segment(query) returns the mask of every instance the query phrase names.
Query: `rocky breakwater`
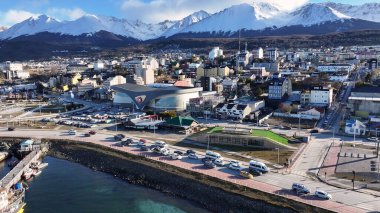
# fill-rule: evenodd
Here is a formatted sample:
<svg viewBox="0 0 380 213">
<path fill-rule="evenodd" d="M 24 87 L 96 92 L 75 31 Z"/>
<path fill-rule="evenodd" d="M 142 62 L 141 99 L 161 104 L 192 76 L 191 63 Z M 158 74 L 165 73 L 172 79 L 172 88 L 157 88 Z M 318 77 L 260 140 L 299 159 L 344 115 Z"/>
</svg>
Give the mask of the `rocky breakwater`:
<svg viewBox="0 0 380 213">
<path fill-rule="evenodd" d="M 300 212 L 328 212 L 328 211 L 304 204 L 291 200 L 241 186 L 191 171 L 183 169 L 152 160 L 141 156 L 137 156 L 109 148 L 87 143 L 50 140 L 50 146 L 49 155 L 57 158 L 64 159 L 79 163 L 99 171 L 106 172 L 125 180 L 133 184 L 141 185 L 161 191 L 170 195 L 186 199 L 197 203 L 209 210 L 215 212 Z"/>
</svg>

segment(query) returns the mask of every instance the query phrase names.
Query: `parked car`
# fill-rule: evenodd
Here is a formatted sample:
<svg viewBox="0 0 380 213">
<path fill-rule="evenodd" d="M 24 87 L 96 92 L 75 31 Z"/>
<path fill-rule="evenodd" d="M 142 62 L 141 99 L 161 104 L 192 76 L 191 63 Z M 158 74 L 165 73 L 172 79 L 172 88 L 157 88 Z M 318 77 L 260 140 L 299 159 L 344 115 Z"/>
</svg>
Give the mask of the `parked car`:
<svg viewBox="0 0 380 213">
<path fill-rule="evenodd" d="M 193 159 L 198 160 L 198 156 L 194 153 L 191 153 L 187 156 L 191 159 Z"/>
<path fill-rule="evenodd" d="M 182 156 L 176 153 L 172 153 L 171 155 L 170 153 L 170 158 L 173 160 L 178 160 L 182 159 Z"/>
<path fill-rule="evenodd" d="M 141 145 L 140 148 L 141 151 L 147 151 L 150 149 L 145 145 Z"/>
<path fill-rule="evenodd" d="M 188 155 L 192 153 L 193 154 L 197 153 L 196 152 L 192 150 L 187 150 L 186 152 Z"/>
<path fill-rule="evenodd" d="M 261 176 L 262 174 L 262 172 L 258 170 L 254 169 L 249 169 L 249 172 L 253 175 L 257 176 Z"/>
<path fill-rule="evenodd" d="M 185 155 L 185 153 L 181 151 L 177 150 L 173 152 L 181 156 Z"/>
<path fill-rule="evenodd" d="M 332 199 L 332 195 L 324 191 L 320 190 L 316 190 L 314 195 L 319 198 L 328 200 L 331 199 Z"/>
<path fill-rule="evenodd" d="M 8 127 L 8 131 L 14 131 L 15 129 L 15 127 Z"/>
<path fill-rule="evenodd" d="M 151 149 L 152 151 L 156 153 L 161 154 L 161 148 L 157 147 L 155 147 Z"/>
<path fill-rule="evenodd" d="M 71 130 L 68 131 L 68 134 L 71 135 L 76 135 L 76 130 L 71 129 Z"/>
<path fill-rule="evenodd" d="M 146 140 L 145 139 L 141 139 L 138 141 L 138 145 L 141 146 L 146 144 Z"/>
<path fill-rule="evenodd" d="M 125 135 L 121 134 L 116 134 L 114 137 L 115 140 L 118 141 L 119 141 L 125 138 Z"/>
<path fill-rule="evenodd" d="M 90 133 L 88 134 L 95 135 L 96 133 L 96 131 L 92 130 L 88 132 Z"/>
<path fill-rule="evenodd" d="M 310 191 L 305 185 L 297 183 L 293 183 L 292 186 L 292 190 L 298 193 L 303 194 L 309 194 L 310 192 Z"/>
<path fill-rule="evenodd" d="M 284 127 L 280 129 L 284 130 L 291 130 L 291 127 L 285 126 L 282 126 Z"/>
<path fill-rule="evenodd" d="M 205 160 L 204 165 L 205 167 L 211 169 L 216 167 L 216 165 L 210 160 L 206 161 Z"/>
<path fill-rule="evenodd" d="M 241 170 L 241 166 L 239 164 L 235 163 L 232 163 L 228 165 L 228 169 L 229 168 L 233 170 Z"/>
<path fill-rule="evenodd" d="M 214 159 L 214 164 L 221 167 L 222 166 L 224 166 L 224 161 L 221 159 L 216 159 L 215 161 Z"/>
<path fill-rule="evenodd" d="M 240 171 L 240 176 L 250 179 L 253 179 L 253 175 L 246 171 Z"/>
<path fill-rule="evenodd" d="M 85 133 L 84 136 L 86 137 L 90 137 L 92 135 L 88 133 Z"/>
<path fill-rule="evenodd" d="M 319 133 L 319 130 L 315 129 L 311 130 L 310 129 L 310 133 Z"/>
</svg>

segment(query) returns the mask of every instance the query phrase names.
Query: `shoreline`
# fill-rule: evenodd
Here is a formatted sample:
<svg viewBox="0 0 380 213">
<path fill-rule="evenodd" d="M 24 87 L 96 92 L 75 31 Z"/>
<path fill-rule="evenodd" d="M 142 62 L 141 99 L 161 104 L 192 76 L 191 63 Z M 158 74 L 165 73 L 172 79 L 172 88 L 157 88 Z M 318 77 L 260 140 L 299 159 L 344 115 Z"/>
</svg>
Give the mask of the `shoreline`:
<svg viewBox="0 0 380 213">
<path fill-rule="evenodd" d="M 246 187 L 209 176 L 149 159 L 143 156 L 139 156 L 99 145 L 76 141 L 48 139 L 43 139 L 42 142 L 48 142 L 50 146 L 48 155 L 59 159 L 63 159 L 78 163 L 95 170 L 107 173 L 133 184 L 142 186 L 157 190 L 166 194 L 191 201 L 212 212 L 330 212 L 330 211 L 264 192 Z M 21 138 L 2 138 L 4 142 L 17 143 Z"/>
</svg>

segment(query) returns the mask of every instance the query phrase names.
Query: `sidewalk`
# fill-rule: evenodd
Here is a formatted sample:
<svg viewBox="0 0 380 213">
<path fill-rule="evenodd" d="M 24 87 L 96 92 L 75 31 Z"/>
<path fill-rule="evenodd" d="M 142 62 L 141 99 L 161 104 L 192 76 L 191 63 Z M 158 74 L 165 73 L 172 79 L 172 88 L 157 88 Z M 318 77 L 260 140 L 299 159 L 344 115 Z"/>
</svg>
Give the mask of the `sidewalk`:
<svg viewBox="0 0 380 213">
<path fill-rule="evenodd" d="M 368 189 L 366 189 L 367 185 L 366 183 L 358 181 L 355 181 L 355 186 L 353 190 L 353 185 L 351 180 L 350 180 L 334 177 L 335 172 L 337 163 L 338 163 L 338 155 L 341 149 L 341 147 L 338 142 L 334 142 L 330 147 L 328 152 L 318 173 L 317 172 L 317 177 L 320 181 L 325 183 L 329 185 L 344 189 L 357 191 L 358 192 L 380 197 L 380 192 Z"/>
</svg>

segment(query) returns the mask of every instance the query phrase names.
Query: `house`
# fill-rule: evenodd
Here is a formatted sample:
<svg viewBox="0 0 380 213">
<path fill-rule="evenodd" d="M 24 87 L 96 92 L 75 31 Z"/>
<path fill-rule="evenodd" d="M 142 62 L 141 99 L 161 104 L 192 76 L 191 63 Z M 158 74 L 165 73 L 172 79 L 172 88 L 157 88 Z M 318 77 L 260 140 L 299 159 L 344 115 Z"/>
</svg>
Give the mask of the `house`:
<svg viewBox="0 0 380 213">
<path fill-rule="evenodd" d="M 33 149 L 34 140 L 28 139 L 30 140 L 26 140 L 20 143 L 20 152 L 25 152 L 32 151 Z"/>
<path fill-rule="evenodd" d="M 190 117 L 186 117 L 178 116 L 167 120 L 166 119 L 165 126 L 167 127 L 182 130 L 184 130 L 184 133 L 187 134 L 192 132 L 194 128 L 198 127 L 198 123 L 194 118 Z"/>
<path fill-rule="evenodd" d="M 285 95 L 285 94 L 290 95 L 292 91 L 292 84 L 290 80 L 286 78 L 273 78 L 269 84 L 268 93 L 269 99 L 273 99 L 278 100 L 282 99 Z"/>
<path fill-rule="evenodd" d="M 365 135 L 366 133 L 366 125 L 364 125 L 361 121 L 357 120 L 347 120 L 345 126 L 345 132 L 346 134 L 355 135 Z"/>
<path fill-rule="evenodd" d="M 364 111 L 370 114 L 380 114 L 380 87 L 376 87 L 364 86 L 365 87 L 356 88 L 351 91 L 351 94 L 348 101 L 348 106 L 350 109 L 352 114 L 353 113 L 357 113 L 361 111 Z"/>
</svg>

